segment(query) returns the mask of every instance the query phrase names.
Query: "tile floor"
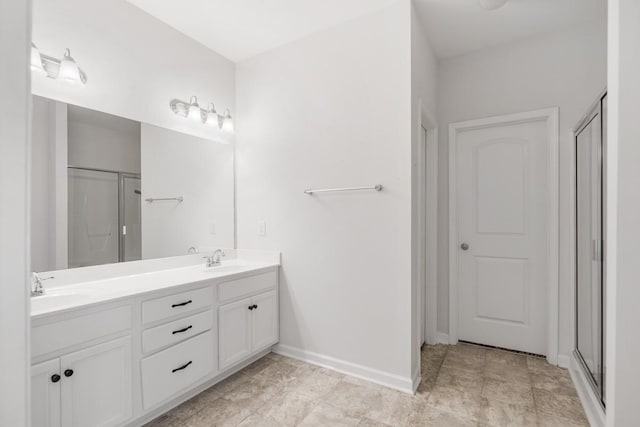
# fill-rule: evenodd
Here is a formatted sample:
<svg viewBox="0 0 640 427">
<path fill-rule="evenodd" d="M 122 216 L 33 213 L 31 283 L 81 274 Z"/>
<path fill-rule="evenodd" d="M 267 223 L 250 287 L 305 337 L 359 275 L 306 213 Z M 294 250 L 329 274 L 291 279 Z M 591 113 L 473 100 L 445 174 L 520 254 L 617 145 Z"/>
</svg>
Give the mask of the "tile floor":
<svg viewBox="0 0 640 427">
<path fill-rule="evenodd" d="M 151 422 L 146 427 L 277 426 L 439 426 L 446 427 L 469 426 L 523 426 L 558 427 L 589 426 L 567 370 L 551 366 L 542 359 L 464 344 L 454 346 L 424 346 L 422 354 L 422 382 L 416 395 L 412 396 L 295 360 L 271 354 Z"/>
</svg>

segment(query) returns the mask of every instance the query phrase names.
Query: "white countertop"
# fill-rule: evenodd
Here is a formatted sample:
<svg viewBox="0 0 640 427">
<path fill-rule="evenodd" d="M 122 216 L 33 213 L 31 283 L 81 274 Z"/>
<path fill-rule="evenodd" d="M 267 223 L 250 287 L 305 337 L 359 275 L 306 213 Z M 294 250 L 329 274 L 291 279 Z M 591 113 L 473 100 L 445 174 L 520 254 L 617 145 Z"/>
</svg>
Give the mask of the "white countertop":
<svg viewBox="0 0 640 427">
<path fill-rule="evenodd" d="M 183 285 L 222 279 L 232 279 L 245 273 L 253 272 L 257 273 L 280 266 L 279 255 L 277 260 L 272 258 L 256 259 L 257 258 L 223 260 L 222 265 L 207 268 L 204 263 L 167 269 L 92 280 L 59 286 L 46 287 L 48 282 L 44 282 L 46 295 L 31 297 L 31 315 L 32 319 L 46 315 L 55 314 L 96 304 L 115 301 L 128 297 L 135 296 Z"/>
</svg>

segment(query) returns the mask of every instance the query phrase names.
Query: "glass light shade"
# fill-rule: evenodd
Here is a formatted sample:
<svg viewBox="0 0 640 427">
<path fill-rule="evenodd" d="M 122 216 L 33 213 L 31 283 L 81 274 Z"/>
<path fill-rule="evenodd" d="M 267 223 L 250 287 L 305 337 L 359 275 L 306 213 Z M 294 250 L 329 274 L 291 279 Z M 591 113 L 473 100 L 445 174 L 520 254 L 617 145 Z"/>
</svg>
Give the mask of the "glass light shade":
<svg viewBox="0 0 640 427">
<path fill-rule="evenodd" d="M 234 131 L 234 125 L 229 111 L 227 109 L 227 113 L 226 111 L 225 114 L 222 119 L 222 131 L 226 133 L 233 133 Z"/>
<path fill-rule="evenodd" d="M 217 113 L 213 104 L 214 103 L 211 103 L 207 111 L 206 121 L 205 124 L 209 126 L 215 127 L 219 127 L 220 126 L 219 121 L 219 117 Z"/>
<path fill-rule="evenodd" d="M 200 107 L 197 101 L 197 97 L 193 96 L 192 95 L 190 102 L 190 104 L 188 110 L 188 116 L 190 119 L 197 120 L 202 120 Z"/>
<path fill-rule="evenodd" d="M 499 8 L 503 6 L 509 0 L 478 0 L 479 5 L 484 9 L 489 10 L 494 10 Z"/>
<path fill-rule="evenodd" d="M 30 62 L 30 66 L 31 70 L 40 74 L 45 75 L 47 74 L 43 66 L 42 59 L 39 50 L 36 45 L 32 43 L 31 52 Z"/>
<path fill-rule="evenodd" d="M 65 49 L 64 55 L 60 63 L 59 72 L 57 78 L 61 80 L 73 83 L 81 83 L 80 71 L 78 66 L 74 59 L 71 57 L 69 49 Z"/>
</svg>

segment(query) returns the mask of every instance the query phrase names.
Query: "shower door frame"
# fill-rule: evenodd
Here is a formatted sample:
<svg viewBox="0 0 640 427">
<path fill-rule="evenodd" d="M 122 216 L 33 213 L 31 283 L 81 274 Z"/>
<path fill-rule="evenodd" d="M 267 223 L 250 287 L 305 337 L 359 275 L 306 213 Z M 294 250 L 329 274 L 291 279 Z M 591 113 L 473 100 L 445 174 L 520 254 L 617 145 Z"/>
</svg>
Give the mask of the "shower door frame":
<svg viewBox="0 0 640 427">
<path fill-rule="evenodd" d="M 125 177 L 130 178 L 136 178 L 141 180 L 141 174 L 106 169 L 87 167 L 68 165 L 66 170 L 73 169 L 107 173 L 116 174 L 118 182 L 118 262 L 124 262 L 124 238 L 123 234 L 124 212 L 124 181 Z"/>
<path fill-rule="evenodd" d="M 606 368 L 605 359 L 606 317 L 605 307 L 606 297 L 606 271 L 607 259 L 605 250 L 606 232 L 606 202 L 607 198 L 606 187 L 606 136 L 605 132 L 606 126 L 604 112 L 604 104 L 607 94 L 606 89 L 589 108 L 587 113 L 578 123 L 573 132 L 574 165 L 574 189 L 574 231 L 574 313 L 574 354 L 579 364 L 603 409 L 606 408 L 606 393 L 605 388 Z M 578 348 L 578 278 L 578 209 L 578 167 L 577 163 L 578 137 L 582 131 L 596 119 L 601 120 L 599 161 L 600 167 L 600 228 L 601 232 L 600 253 L 601 260 L 600 279 L 601 294 L 600 309 L 600 333 L 601 337 L 600 354 L 601 371 L 600 376 L 600 384 L 597 383 Z"/>
</svg>

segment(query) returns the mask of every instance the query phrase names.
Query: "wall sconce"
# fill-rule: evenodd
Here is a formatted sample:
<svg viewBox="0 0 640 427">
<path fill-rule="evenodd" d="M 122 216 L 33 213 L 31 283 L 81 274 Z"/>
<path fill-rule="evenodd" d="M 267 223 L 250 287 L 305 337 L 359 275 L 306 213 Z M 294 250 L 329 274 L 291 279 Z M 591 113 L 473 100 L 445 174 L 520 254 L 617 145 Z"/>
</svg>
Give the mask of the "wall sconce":
<svg viewBox="0 0 640 427">
<path fill-rule="evenodd" d="M 202 109 L 199 104 L 196 96 L 191 96 L 189 103 L 178 99 L 174 99 L 170 101 L 170 109 L 177 115 L 194 120 L 198 120 L 205 125 L 210 126 L 217 127 L 226 133 L 233 133 L 234 129 L 232 118 L 229 110 L 227 109 L 223 115 L 219 115 L 216 111 L 213 103 L 210 103 L 207 109 Z"/>
<path fill-rule="evenodd" d="M 64 54 L 62 59 L 58 59 L 41 53 L 35 44 L 32 43 L 31 54 L 31 70 L 36 73 L 54 79 L 65 81 L 71 83 L 77 83 L 85 85 L 87 81 L 87 75 L 80 69 L 75 60 L 71 57 L 69 48 L 65 49 Z"/>
</svg>

